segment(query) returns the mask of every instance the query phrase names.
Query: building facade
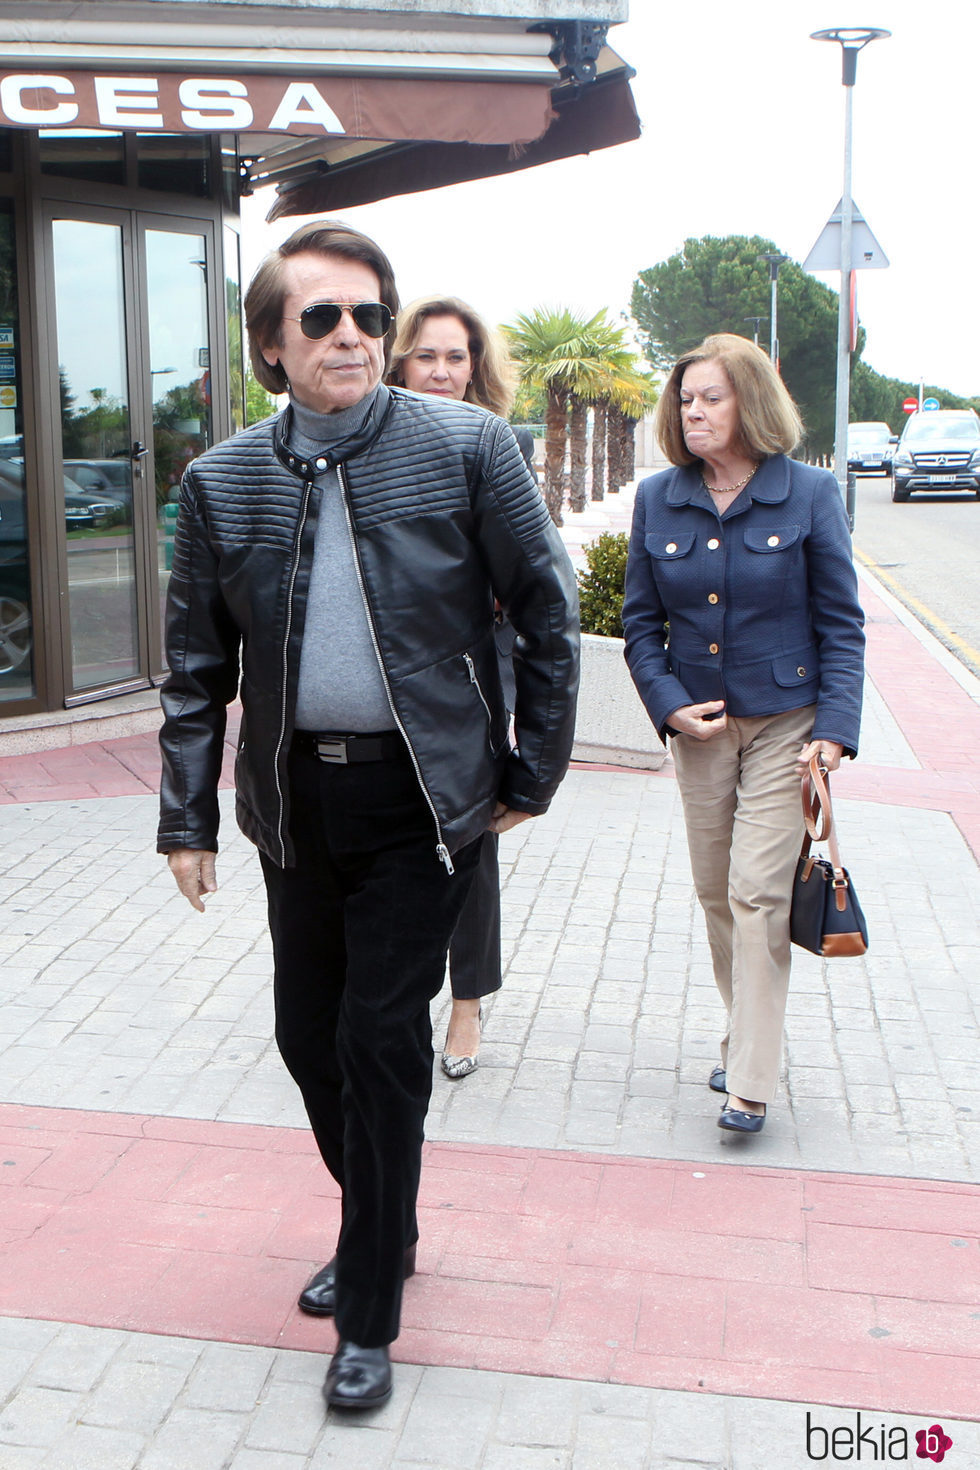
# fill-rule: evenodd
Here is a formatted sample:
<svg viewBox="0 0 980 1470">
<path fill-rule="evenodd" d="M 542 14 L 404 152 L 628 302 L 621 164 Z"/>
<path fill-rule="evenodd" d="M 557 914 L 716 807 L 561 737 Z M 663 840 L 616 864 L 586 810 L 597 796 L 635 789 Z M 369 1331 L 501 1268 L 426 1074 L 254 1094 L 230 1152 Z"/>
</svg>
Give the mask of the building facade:
<svg viewBox="0 0 980 1470">
<path fill-rule="evenodd" d="M 272 182 L 279 187 L 275 214 L 324 213 L 394 194 L 503 171 L 635 137 L 626 65 L 604 44 L 609 24 L 625 18 L 625 0 L 456 0 L 455 4 L 250 3 L 228 0 L 98 0 L 83 7 L 58 0 L 32 0 L 31 6 L 0 4 L 0 722 L 152 690 L 163 678 L 162 623 L 180 478 L 190 458 L 245 425 L 239 230 L 240 195 Z"/>
</svg>

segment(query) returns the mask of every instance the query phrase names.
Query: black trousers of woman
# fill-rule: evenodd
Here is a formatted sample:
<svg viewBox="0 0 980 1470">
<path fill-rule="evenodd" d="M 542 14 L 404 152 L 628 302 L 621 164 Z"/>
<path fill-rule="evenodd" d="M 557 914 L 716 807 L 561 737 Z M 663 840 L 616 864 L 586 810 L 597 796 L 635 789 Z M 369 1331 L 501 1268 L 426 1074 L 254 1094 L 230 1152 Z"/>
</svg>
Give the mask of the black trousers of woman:
<svg viewBox="0 0 980 1470">
<path fill-rule="evenodd" d="M 487 831 L 479 840 L 480 850 L 477 868 L 450 944 L 449 955 L 449 971 L 453 999 L 481 998 L 501 988 L 501 913 L 497 834 Z"/>
<path fill-rule="evenodd" d="M 296 845 L 297 867 L 282 870 L 263 856 L 275 966 L 276 1039 L 287 1068 L 299 1086 L 322 1157 L 342 1191 L 342 1222 L 337 1248 L 335 1323 L 340 1337 L 366 1347 L 386 1346 L 398 1336 L 405 1251 L 418 1237 L 416 1210 L 424 1122 L 432 1086 L 432 1044 L 429 1004 L 443 983 L 448 945 L 479 857 L 480 838 L 454 855 L 454 876 L 437 859 L 435 827 L 409 758 L 349 765 L 327 763 L 295 747 L 290 756 L 291 834 Z"/>
</svg>

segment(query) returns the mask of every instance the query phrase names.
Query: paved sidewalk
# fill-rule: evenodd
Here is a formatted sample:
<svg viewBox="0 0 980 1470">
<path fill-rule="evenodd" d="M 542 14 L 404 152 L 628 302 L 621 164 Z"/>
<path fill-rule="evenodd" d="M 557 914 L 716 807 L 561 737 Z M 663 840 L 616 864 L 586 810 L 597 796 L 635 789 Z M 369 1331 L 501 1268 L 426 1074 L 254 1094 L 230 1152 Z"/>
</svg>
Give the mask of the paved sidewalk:
<svg viewBox="0 0 980 1470">
<path fill-rule="evenodd" d="M 392 1403 L 355 1423 L 323 1414 L 319 1388 L 334 1329 L 294 1311 L 295 1293 L 332 1247 L 336 1194 L 315 1158 L 298 1099 L 271 1042 L 270 958 L 260 877 L 251 847 L 234 831 L 227 788 L 218 891 L 201 917 L 180 900 L 152 847 L 157 755 L 147 735 L 0 760 L 0 986 L 0 1470 L 318 1470 L 321 1466 L 507 1470 L 803 1466 L 865 1432 L 916 1459 L 915 1432 L 943 1424 L 951 1470 L 980 1465 L 980 1109 L 980 1020 L 975 978 L 980 960 L 980 704 L 977 686 L 872 583 L 866 583 L 870 682 L 861 760 L 834 779 L 842 845 L 869 917 L 873 947 L 863 960 L 829 962 L 797 956 L 788 1014 L 786 1083 L 764 1134 L 746 1144 L 715 1129 L 718 1100 L 705 1087 L 721 1026 L 671 772 L 573 768 L 550 814 L 502 840 L 506 982 L 488 1008 L 480 1070 L 460 1085 L 435 1076 L 421 1203 L 420 1274 L 408 1285 Z M 629 522 L 628 493 L 566 524 L 570 548 Z M 438 1044 L 449 1005 L 444 995 L 432 1007 Z"/>
</svg>

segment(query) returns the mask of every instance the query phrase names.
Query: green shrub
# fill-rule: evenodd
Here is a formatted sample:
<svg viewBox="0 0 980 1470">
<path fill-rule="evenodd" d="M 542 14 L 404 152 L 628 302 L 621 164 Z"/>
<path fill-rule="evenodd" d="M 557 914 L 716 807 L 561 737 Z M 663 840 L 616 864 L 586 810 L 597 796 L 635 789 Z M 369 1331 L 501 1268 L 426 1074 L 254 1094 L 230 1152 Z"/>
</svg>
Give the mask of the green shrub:
<svg viewBox="0 0 980 1470">
<path fill-rule="evenodd" d="M 584 549 L 588 570 L 578 572 L 582 632 L 612 637 L 623 637 L 622 610 L 629 539 L 625 532 L 614 533 L 605 532 Z"/>
</svg>

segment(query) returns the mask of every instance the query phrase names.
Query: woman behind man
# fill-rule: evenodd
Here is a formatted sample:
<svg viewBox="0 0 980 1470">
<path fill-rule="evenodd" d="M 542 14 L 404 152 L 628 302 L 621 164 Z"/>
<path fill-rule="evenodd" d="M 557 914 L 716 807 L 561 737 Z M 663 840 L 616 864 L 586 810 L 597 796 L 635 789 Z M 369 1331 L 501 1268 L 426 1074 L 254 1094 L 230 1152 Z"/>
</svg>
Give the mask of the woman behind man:
<svg viewBox="0 0 980 1470">
<path fill-rule="evenodd" d="M 678 359 L 663 390 L 657 413 L 657 439 L 674 468 L 643 481 L 637 489 L 623 609 L 627 662 L 640 695 L 662 739 L 669 738 L 682 800 L 696 890 L 706 921 L 715 979 L 728 1013 L 728 1026 L 709 1086 L 728 1095 L 717 1124 L 740 1134 L 761 1131 L 778 1082 L 790 965 L 789 913 L 792 881 L 802 836 L 800 775 L 814 755 L 830 770 L 857 751 L 862 692 L 864 634 L 847 524 L 836 481 L 830 473 L 787 458 L 803 431 L 796 409 L 767 355 L 744 338 L 719 333 Z"/>
<path fill-rule="evenodd" d="M 419 393 L 468 401 L 506 418 L 513 405 L 517 371 L 502 340 L 471 307 L 457 298 L 432 296 L 418 299 L 400 312 L 388 381 Z M 471 1074 L 477 1067 L 481 1034 L 482 998 L 501 987 L 501 959 L 499 873 L 496 835 L 487 831 L 483 839 L 479 866 L 451 943 L 449 958 L 452 1007 L 441 1065 L 446 1076 L 456 1081 Z M 496 642 L 501 683 L 508 709 L 513 707 L 514 685 L 512 658 L 514 631 L 497 612 Z M 530 467 L 534 444 L 526 428 L 515 431 L 519 445 Z"/>
</svg>

